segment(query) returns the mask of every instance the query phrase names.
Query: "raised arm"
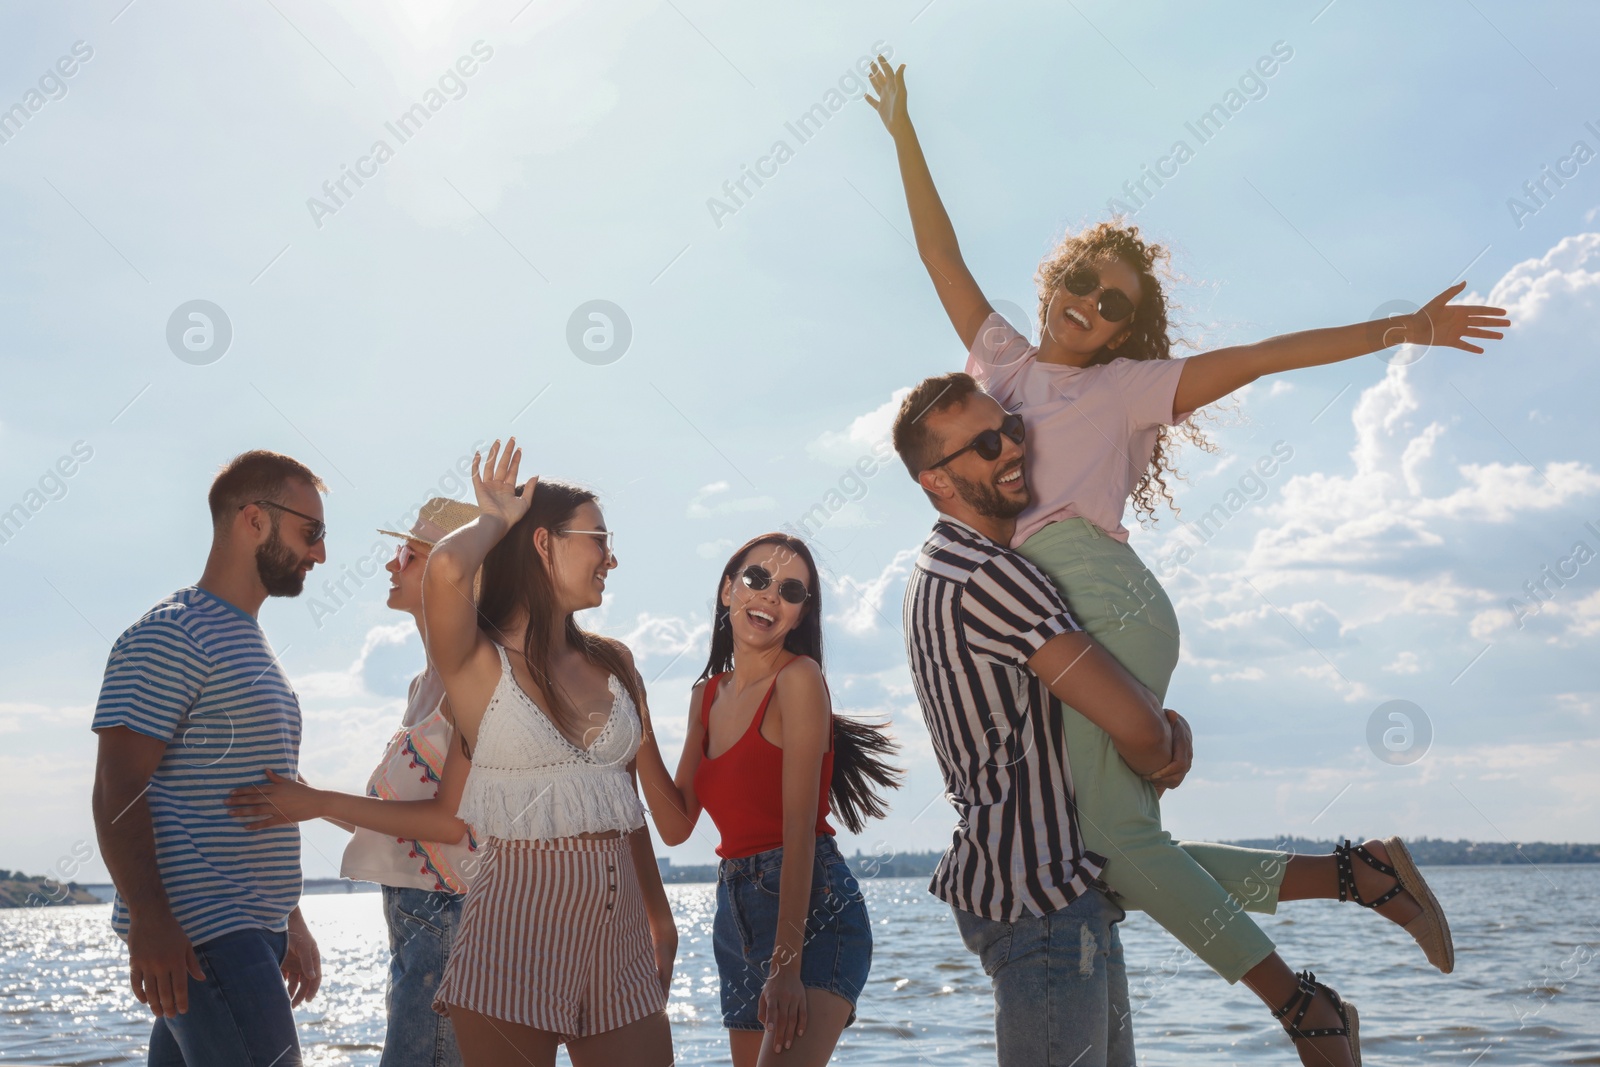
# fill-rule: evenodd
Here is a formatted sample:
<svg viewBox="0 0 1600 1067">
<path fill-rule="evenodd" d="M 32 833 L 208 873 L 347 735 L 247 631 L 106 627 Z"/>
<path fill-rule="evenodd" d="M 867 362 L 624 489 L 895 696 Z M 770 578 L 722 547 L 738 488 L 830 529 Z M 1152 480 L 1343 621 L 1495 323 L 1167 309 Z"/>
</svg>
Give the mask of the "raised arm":
<svg viewBox="0 0 1600 1067">
<path fill-rule="evenodd" d="M 1169 767 L 1173 758 L 1173 729 L 1158 700 L 1109 653 L 1084 632 L 1070 632 L 1051 637 L 1028 661 L 1029 668 L 1044 681 L 1054 695 L 1107 733 L 1124 762 L 1139 775 L 1150 775 Z"/>
<path fill-rule="evenodd" d="M 519 486 L 516 480 L 522 454 L 513 437 L 507 440 L 503 454 L 497 438 L 485 459 L 475 452 L 471 470 L 480 516 L 447 535 L 430 552 L 423 579 L 424 636 L 429 659 L 439 673 L 456 714 L 456 724 L 471 749 L 476 749 L 478 725 L 499 672 L 498 655 L 491 640 L 479 629 L 473 581 L 489 551 L 529 509 L 538 476 Z"/>
<path fill-rule="evenodd" d="M 1489 306 L 1448 304 L 1467 286 L 1464 280 L 1441 293 L 1417 312 L 1385 319 L 1281 335 L 1258 342 L 1203 353 L 1184 359 L 1174 400 L 1174 416 L 1199 409 L 1268 374 L 1343 361 L 1400 344 L 1450 347 L 1481 354 L 1484 350 L 1465 339 L 1501 339 L 1499 328 L 1511 325 L 1503 309 Z"/>
<path fill-rule="evenodd" d="M 970 350 L 985 319 L 993 309 L 964 263 L 953 226 L 938 194 L 907 109 L 903 64 L 896 70 L 880 55 L 874 63 L 870 79 L 877 98 L 866 94 L 865 101 L 875 109 L 894 140 L 916 244 L 940 300 L 963 345 Z"/>
<path fill-rule="evenodd" d="M 694 789 L 694 777 L 702 755 L 704 731 L 699 716 L 700 703 L 706 683 L 701 683 L 692 689 L 687 737 L 681 752 L 676 776 L 669 776 L 657 743 L 655 732 L 647 711 L 641 709 L 644 732 L 637 758 L 638 774 L 647 806 L 664 843 L 669 846 L 681 844 L 690 837 L 702 810 Z"/>
</svg>

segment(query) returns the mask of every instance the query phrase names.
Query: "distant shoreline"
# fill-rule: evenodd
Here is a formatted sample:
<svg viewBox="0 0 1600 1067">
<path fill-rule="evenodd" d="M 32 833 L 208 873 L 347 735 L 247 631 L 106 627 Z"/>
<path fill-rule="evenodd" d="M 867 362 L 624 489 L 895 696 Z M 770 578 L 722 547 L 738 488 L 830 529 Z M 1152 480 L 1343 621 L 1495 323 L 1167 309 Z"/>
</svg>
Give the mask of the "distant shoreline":
<svg viewBox="0 0 1600 1067">
<path fill-rule="evenodd" d="M 1487 866 L 1600 864 L 1600 844 L 1514 843 L 1418 838 L 1406 842 L 1419 866 Z M 62 882 L 45 876 L 30 876 L 0 869 L 0 909 L 102 903 L 111 901 L 113 886 L 103 883 Z M 907 853 L 862 853 L 858 851 L 847 858 L 853 872 L 861 878 L 930 877 L 943 853 L 938 851 Z M 1223 843 L 1242 847 L 1281 850 L 1296 854 L 1327 854 L 1337 842 L 1286 837 L 1237 840 Z M 717 880 L 717 864 L 674 865 L 668 857 L 657 857 L 663 880 L 669 884 L 706 884 Z M 322 895 L 378 892 L 378 884 L 336 878 L 305 879 L 303 895 Z"/>
</svg>

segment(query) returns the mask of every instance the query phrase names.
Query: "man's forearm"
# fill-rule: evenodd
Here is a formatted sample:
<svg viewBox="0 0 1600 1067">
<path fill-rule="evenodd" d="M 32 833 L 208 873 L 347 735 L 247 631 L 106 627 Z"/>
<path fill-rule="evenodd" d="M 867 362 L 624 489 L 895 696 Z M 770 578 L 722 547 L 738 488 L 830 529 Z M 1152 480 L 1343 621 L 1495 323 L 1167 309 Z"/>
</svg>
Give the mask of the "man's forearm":
<svg viewBox="0 0 1600 1067">
<path fill-rule="evenodd" d="M 1028 664 L 1062 703 L 1074 709 L 1109 735 L 1118 754 L 1137 774 L 1150 774 L 1168 765 L 1172 749 L 1171 728 L 1156 697 L 1103 648 L 1084 633 L 1057 635 L 1042 648 Z"/>
<path fill-rule="evenodd" d="M 118 893 L 132 915 L 171 915 L 170 904 L 156 859 L 153 826 L 147 795 L 142 790 L 130 800 L 123 797 L 107 797 L 97 789 L 94 800 L 94 809 L 97 837 L 101 854 Z"/>
</svg>

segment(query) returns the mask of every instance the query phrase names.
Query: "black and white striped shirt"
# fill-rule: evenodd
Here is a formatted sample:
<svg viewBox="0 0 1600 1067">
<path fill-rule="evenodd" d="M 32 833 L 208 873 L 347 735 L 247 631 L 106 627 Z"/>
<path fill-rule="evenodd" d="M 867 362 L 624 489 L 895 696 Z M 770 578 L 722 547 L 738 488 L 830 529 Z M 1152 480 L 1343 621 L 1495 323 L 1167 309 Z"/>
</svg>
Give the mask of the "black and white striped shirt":
<svg viewBox="0 0 1600 1067">
<path fill-rule="evenodd" d="M 1099 876 L 1105 859 L 1084 849 L 1077 823 L 1059 702 L 1026 663 L 1050 638 L 1080 629 L 1051 581 L 1027 559 L 943 514 L 918 557 L 904 596 L 904 624 L 912 678 L 958 823 L 929 887 L 937 897 L 963 910 L 1001 922 L 1049 913 L 1070 904 Z"/>
</svg>

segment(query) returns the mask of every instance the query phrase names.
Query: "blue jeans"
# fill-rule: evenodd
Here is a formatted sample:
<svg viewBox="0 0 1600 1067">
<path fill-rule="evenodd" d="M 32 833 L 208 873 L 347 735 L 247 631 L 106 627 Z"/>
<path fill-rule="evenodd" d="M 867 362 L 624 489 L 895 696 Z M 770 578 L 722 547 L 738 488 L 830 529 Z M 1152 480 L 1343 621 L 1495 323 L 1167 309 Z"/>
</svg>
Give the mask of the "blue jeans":
<svg viewBox="0 0 1600 1067">
<path fill-rule="evenodd" d="M 776 940 L 783 851 L 781 847 L 750 856 L 720 861 L 716 910 L 713 925 L 713 948 L 719 971 L 724 1026 L 730 1030 L 763 1031 L 759 1015 L 760 997 L 769 974 Z M 855 1023 L 855 1007 L 869 974 L 873 949 L 871 927 L 860 887 L 831 835 L 817 836 L 800 965 L 801 985 L 830 992 L 846 1000 L 853 1008 L 845 1026 Z"/>
<path fill-rule="evenodd" d="M 464 895 L 419 889 L 383 886 L 382 894 L 391 950 L 390 977 L 387 1004 L 387 1029 L 380 1067 L 461 1067 L 461 1057 L 450 1020 L 433 1011 L 434 996 L 444 971 L 460 919 Z"/>
<path fill-rule="evenodd" d="M 964 943 L 979 959 L 994 989 L 999 1067 L 1133 1067 L 1135 1062 L 1126 973 L 1116 924 L 1126 916 L 1122 909 L 1094 889 L 1064 908 L 1042 916 L 1025 915 L 1014 922 L 998 922 L 952 907 Z"/>
<path fill-rule="evenodd" d="M 289 996 L 280 968 L 287 946 L 287 933 L 253 928 L 226 934 L 193 946 L 207 980 L 187 979 L 188 1011 L 171 1018 L 158 1018 L 153 1025 L 148 1058 L 149 1067 L 300 1067 L 302 1061 Z"/>
</svg>

